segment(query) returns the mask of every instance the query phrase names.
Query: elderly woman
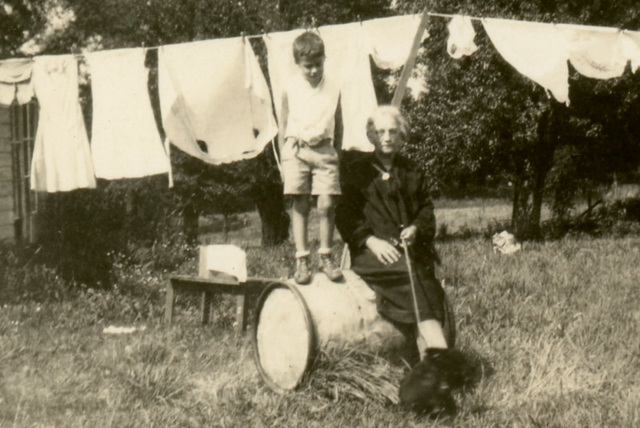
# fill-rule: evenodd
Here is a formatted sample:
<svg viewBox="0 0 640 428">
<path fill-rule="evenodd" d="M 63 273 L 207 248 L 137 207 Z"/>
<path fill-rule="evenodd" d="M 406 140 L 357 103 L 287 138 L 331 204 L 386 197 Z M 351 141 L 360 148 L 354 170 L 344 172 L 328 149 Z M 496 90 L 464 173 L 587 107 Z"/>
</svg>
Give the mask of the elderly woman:
<svg viewBox="0 0 640 428">
<path fill-rule="evenodd" d="M 425 355 L 428 348 L 447 348 L 442 327 L 444 316 L 444 292 L 434 273 L 434 263 L 437 258 L 433 245 L 435 230 L 435 217 L 424 173 L 414 164 L 399 153 L 407 137 L 407 124 L 399 110 L 390 106 L 380 106 L 373 113 L 367 122 L 367 135 L 376 148 L 374 153 L 364 155 L 345 166 L 342 181 L 342 197 L 336 208 L 336 225 L 341 235 L 350 247 L 353 271 L 360 275 L 376 293 L 378 311 L 385 317 L 397 323 L 416 324 L 416 317 L 408 268 L 401 242 L 405 240 L 410 249 L 416 291 L 419 320 L 417 324 L 418 347 L 421 355 Z"/>
</svg>

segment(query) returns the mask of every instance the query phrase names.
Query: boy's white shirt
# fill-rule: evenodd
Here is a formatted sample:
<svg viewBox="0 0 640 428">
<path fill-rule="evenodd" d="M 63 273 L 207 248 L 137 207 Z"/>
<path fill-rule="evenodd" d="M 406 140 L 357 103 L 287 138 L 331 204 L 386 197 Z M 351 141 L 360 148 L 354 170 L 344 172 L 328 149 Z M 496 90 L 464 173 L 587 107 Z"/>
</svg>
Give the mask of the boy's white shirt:
<svg viewBox="0 0 640 428">
<path fill-rule="evenodd" d="M 321 81 L 316 87 L 312 87 L 299 71 L 292 79 L 285 91 L 288 110 L 285 133 L 285 139 L 291 137 L 304 142 L 312 146 L 317 145 L 320 141 L 334 138 L 335 124 L 335 114 L 339 97 L 339 87 L 332 78 L 325 75 Z"/>
</svg>

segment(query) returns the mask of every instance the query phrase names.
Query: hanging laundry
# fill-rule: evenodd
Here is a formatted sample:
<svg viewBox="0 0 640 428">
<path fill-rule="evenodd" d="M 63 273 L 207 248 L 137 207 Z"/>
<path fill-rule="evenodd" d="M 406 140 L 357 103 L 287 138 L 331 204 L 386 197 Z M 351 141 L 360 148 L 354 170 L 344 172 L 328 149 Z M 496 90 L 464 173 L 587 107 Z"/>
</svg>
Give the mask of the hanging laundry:
<svg viewBox="0 0 640 428">
<path fill-rule="evenodd" d="M 406 15 L 347 24 L 320 27 L 318 31 L 324 42 L 326 55 L 325 75 L 330 76 L 338 83 L 341 91 L 340 98 L 344 131 L 342 142 L 337 144 L 344 150 L 373 151 L 374 147 L 369 141 L 366 135 L 366 121 L 377 104 L 372 78 L 370 60 L 370 54 L 378 66 L 385 68 L 397 68 L 404 65 L 410 53 L 414 37 L 421 20 L 420 15 Z M 298 71 L 292 53 L 292 45 L 295 38 L 304 31 L 301 30 L 264 35 L 263 39 L 267 47 L 269 73 L 278 117 L 281 117 L 282 94 L 285 85 Z"/>
<path fill-rule="evenodd" d="M 272 115 L 270 99 L 264 87 L 265 82 L 258 77 L 259 66 L 252 51 L 246 52 L 251 47 L 240 38 L 233 38 L 164 46 L 159 49 L 159 87 L 163 124 L 169 141 L 182 150 L 211 164 L 220 164 L 255 157 L 277 133 L 273 120 L 268 120 L 268 115 Z"/>
<path fill-rule="evenodd" d="M 624 72 L 628 59 L 625 49 L 624 40 L 617 28 L 597 27 L 574 25 L 557 25 L 557 30 L 565 39 L 568 50 L 568 57 L 574 68 L 581 74 L 587 77 L 599 79 L 609 79 L 621 76 Z"/>
<path fill-rule="evenodd" d="M 522 74 L 539 84 L 551 92 L 557 101 L 564 103 L 568 102 L 568 50 L 563 38 L 558 32 L 556 25 L 521 21 L 486 18 L 482 20 L 483 25 L 493 44 L 504 59 Z"/>
<path fill-rule="evenodd" d="M 262 148 L 278 134 L 278 127 L 274 115 L 270 90 L 257 58 L 250 43 L 246 42 L 244 45 L 245 63 L 246 70 L 245 81 L 245 87 L 249 90 L 254 134 L 256 147 Z"/>
<path fill-rule="evenodd" d="M 50 192 L 67 191 L 80 188 L 95 188 L 96 186 L 89 145 L 78 96 L 78 72 L 77 61 L 73 55 L 35 57 L 32 78 L 35 94 L 40 105 L 39 119 L 31 168 L 31 190 Z"/>
<path fill-rule="evenodd" d="M 324 43 L 326 58 L 324 68 L 325 78 L 331 81 L 339 88 L 343 126 L 343 137 L 341 142 L 333 142 L 336 146 L 346 150 L 372 151 L 373 147 L 366 136 L 366 120 L 377 104 L 373 85 L 369 60 L 370 46 L 360 23 L 319 27 L 318 32 Z M 301 29 L 287 32 L 269 34 L 263 38 L 267 47 L 269 72 L 278 116 L 281 121 L 282 95 L 286 86 L 285 82 L 290 82 L 300 73 L 294 61 L 292 48 L 294 39 L 303 32 Z"/>
<path fill-rule="evenodd" d="M 9 59 L 0 61 L 0 104 L 5 105 L 11 105 L 15 99 L 20 105 L 28 103 L 34 96 L 31 80 L 33 61 L 30 59 Z"/>
<path fill-rule="evenodd" d="M 170 162 L 164 147 L 154 118 L 148 91 L 148 70 L 144 64 L 146 53 L 144 49 L 124 49 L 92 53 L 86 55 L 91 71 L 91 84 L 93 99 L 91 150 L 96 177 L 108 179 L 135 178 L 170 172 Z"/>
<path fill-rule="evenodd" d="M 476 33 L 473 26 L 470 16 L 455 15 L 450 22 L 448 26 L 449 36 L 447 43 L 447 51 L 450 56 L 455 59 L 459 59 L 465 56 L 469 56 L 476 52 L 478 48 L 474 41 Z"/>
<path fill-rule="evenodd" d="M 370 44 L 370 53 L 378 67 L 385 69 L 396 69 L 404 66 L 410 54 L 416 32 L 418 31 L 422 17 L 418 14 L 411 15 L 403 15 L 363 21 L 362 25 L 364 28 Z M 422 35 L 422 41 L 429 37 L 428 31 L 424 31 Z"/>
<path fill-rule="evenodd" d="M 624 44 L 626 56 L 631 62 L 631 68 L 634 73 L 640 68 L 640 31 L 632 31 L 624 30 L 621 35 L 624 41 Z"/>
<path fill-rule="evenodd" d="M 286 32 L 273 33 L 263 36 L 263 40 L 267 49 L 268 68 L 276 115 L 278 120 L 282 120 L 281 114 L 283 94 L 287 84 L 293 76 L 299 73 L 294 60 L 292 46 L 296 37 L 304 32 L 303 30 L 293 30 Z"/>
<path fill-rule="evenodd" d="M 373 83 L 369 55 L 371 51 L 366 34 L 359 23 L 319 27 L 319 32 L 325 43 L 327 54 L 325 73 L 328 77 L 332 77 L 339 83 L 343 130 L 342 141 L 336 144 L 344 150 L 353 150 L 369 152 L 374 149 L 366 134 L 366 122 L 370 114 L 378 104 Z"/>
</svg>

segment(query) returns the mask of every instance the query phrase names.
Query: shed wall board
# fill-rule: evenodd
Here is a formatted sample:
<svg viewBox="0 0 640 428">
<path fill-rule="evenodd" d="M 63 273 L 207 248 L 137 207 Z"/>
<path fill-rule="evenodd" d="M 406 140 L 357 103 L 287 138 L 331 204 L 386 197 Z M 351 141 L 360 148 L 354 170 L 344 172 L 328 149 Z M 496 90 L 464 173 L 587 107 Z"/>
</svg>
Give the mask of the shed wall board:
<svg viewBox="0 0 640 428">
<path fill-rule="evenodd" d="M 12 171 L 10 115 L 8 107 L 0 107 L 0 240 L 5 239 L 14 239 L 14 224 Z"/>
</svg>

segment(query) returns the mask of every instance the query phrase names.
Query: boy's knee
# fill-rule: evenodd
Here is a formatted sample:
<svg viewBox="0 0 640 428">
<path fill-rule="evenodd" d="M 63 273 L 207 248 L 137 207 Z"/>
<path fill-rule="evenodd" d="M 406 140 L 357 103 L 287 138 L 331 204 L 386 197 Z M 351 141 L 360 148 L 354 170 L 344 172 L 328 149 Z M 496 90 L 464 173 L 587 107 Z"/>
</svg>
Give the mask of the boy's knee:
<svg viewBox="0 0 640 428">
<path fill-rule="evenodd" d="M 295 195 L 293 198 L 293 207 L 296 212 L 303 214 L 308 214 L 310 209 L 310 199 L 308 195 Z"/>
<path fill-rule="evenodd" d="M 334 198 L 330 195 L 322 195 L 318 197 L 318 202 L 317 206 L 318 214 L 322 216 L 326 216 L 332 214 L 335 206 Z"/>
</svg>

